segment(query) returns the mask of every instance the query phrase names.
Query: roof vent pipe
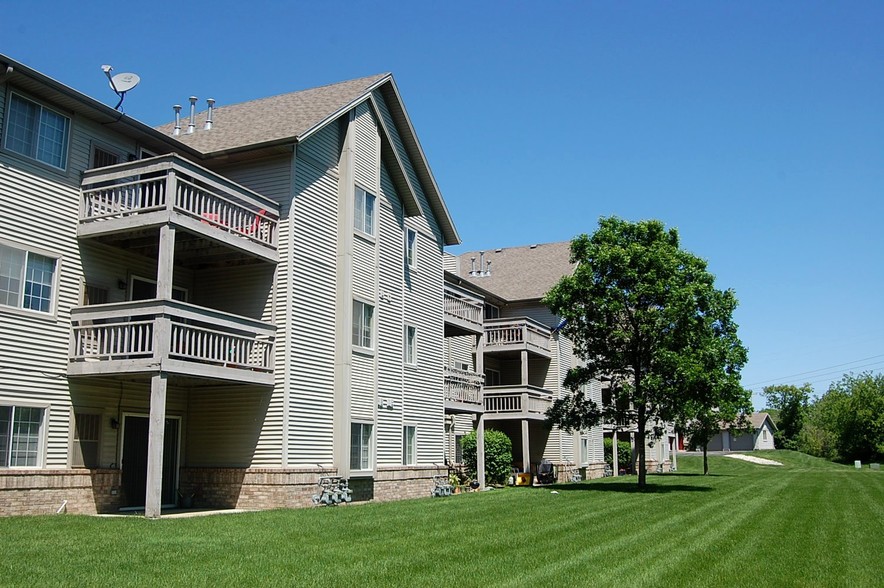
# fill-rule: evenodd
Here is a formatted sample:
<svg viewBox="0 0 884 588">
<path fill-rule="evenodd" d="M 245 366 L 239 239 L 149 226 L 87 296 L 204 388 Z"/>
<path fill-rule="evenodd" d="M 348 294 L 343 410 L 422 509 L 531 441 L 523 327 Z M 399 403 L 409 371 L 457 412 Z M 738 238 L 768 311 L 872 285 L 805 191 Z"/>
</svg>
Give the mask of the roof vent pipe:
<svg viewBox="0 0 884 588">
<path fill-rule="evenodd" d="M 483 268 L 485 264 L 484 259 L 484 251 L 480 251 L 479 265 L 479 269 L 477 275 L 482 277 L 483 273 Z"/>
<path fill-rule="evenodd" d="M 487 261 L 486 262 L 486 269 L 484 275 L 486 276 L 490 276 L 491 274 L 491 269 L 490 271 L 491 265 L 491 261 L 489 260 Z"/>
<path fill-rule="evenodd" d="M 208 107 L 207 116 L 204 126 L 204 130 L 210 130 L 213 125 L 213 110 L 215 102 L 214 98 L 208 98 L 207 103 Z"/>
<path fill-rule="evenodd" d="M 173 136 L 179 136 L 181 131 L 180 114 L 182 106 L 177 104 L 172 107 L 175 113 L 175 126 L 173 132 Z"/>
<path fill-rule="evenodd" d="M 192 134 L 195 129 L 195 106 L 198 99 L 196 96 L 192 96 L 189 98 L 190 104 L 190 116 L 189 123 L 187 129 L 187 134 Z"/>
<path fill-rule="evenodd" d="M 476 273 L 476 257 L 472 255 L 471 260 L 471 265 L 470 276 L 474 276 Z"/>
</svg>

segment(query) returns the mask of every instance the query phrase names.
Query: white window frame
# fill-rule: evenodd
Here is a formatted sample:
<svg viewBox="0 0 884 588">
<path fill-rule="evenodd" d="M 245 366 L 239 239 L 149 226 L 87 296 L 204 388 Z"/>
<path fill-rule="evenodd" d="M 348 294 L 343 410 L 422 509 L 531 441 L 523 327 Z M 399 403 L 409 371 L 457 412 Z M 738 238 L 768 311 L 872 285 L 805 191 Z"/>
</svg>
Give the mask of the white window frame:
<svg viewBox="0 0 884 588">
<path fill-rule="evenodd" d="M 417 270 L 418 250 L 418 235 L 417 231 L 411 228 L 406 228 L 405 233 L 405 258 L 407 267 L 411 270 Z"/>
<path fill-rule="evenodd" d="M 403 360 L 406 365 L 416 366 L 418 363 L 417 351 L 418 353 L 418 341 L 417 326 L 405 324 L 404 329 L 404 339 Z"/>
<path fill-rule="evenodd" d="M 589 463 L 590 451 L 590 439 L 586 437 L 580 437 L 579 452 L 580 450 L 580 461 L 581 465 L 586 465 Z"/>
<path fill-rule="evenodd" d="M 485 302 L 483 310 L 483 315 L 485 320 L 489 320 L 496 319 L 500 318 L 500 307 L 496 305 Z"/>
<path fill-rule="evenodd" d="M 0 239 L 0 267 L 2 267 L 3 248 L 7 248 L 24 255 L 19 276 L 18 275 L 19 288 L 15 305 L 0 302 L 0 308 L 13 311 L 44 316 L 55 316 L 57 304 L 59 277 L 61 270 L 61 260 L 59 256 L 38 248 L 27 247 Z M 50 290 L 48 298 L 49 308 L 44 310 L 25 307 L 25 294 L 28 282 L 28 265 L 31 254 L 52 260 L 54 264 L 52 279 L 49 285 Z M 2 270 L 0 270 L 0 284 L 2 284 L 3 276 Z M 41 287 L 47 284 L 40 283 Z"/>
<path fill-rule="evenodd" d="M 3 149 L 9 152 L 38 163 L 56 171 L 65 172 L 69 163 L 72 121 L 71 117 L 62 113 L 56 109 L 51 108 L 40 102 L 15 91 L 10 91 L 6 103 L 6 112 L 4 116 L 3 133 Z M 33 144 L 28 146 L 28 153 L 9 146 L 12 127 L 10 120 L 12 116 L 13 102 L 14 98 L 18 99 L 36 106 L 38 110 L 35 120 L 36 128 L 31 129 L 33 136 Z M 53 162 L 44 160 L 39 157 L 41 135 L 41 129 L 45 121 L 42 120 L 44 111 L 51 113 L 63 119 L 64 123 L 61 151 L 61 166 L 57 165 Z"/>
<path fill-rule="evenodd" d="M 403 445 L 402 464 L 406 466 L 412 466 L 417 464 L 417 426 L 413 424 L 405 424 L 403 427 Z"/>
<path fill-rule="evenodd" d="M 354 298 L 352 306 L 351 342 L 354 348 L 369 350 L 374 350 L 374 343 L 375 305 L 365 301 Z M 366 318 L 366 310 L 370 308 L 370 315 Z"/>
<path fill-rule="evenodd" d="M 373 471 L 372 462 L 373 456 L 374 424 L 370 422 L 360 421 L 351 421 L 350 441 L 349 445 L 350 449 L 350 470 L 356 472 L 368 472 Z M 355 433 L 357 428 L 359 432 L 354 444 Z M 366 436 L 366 427 L 367 429 L 367 439 Z"/>
<path fill-rule="evenodd" d="M 455 447 L 454 456 L 454 462 L 458 464 L 463 463 L 463 449 L 462 442 L 466 435 L 464 434 L 459 434 L 455 433 L 454 438 Z"/>
<path fill-rule="evenodd" d="M 501 371 L 493 368 L 485 367 L 483 375 L 485 375 L 485 386 L 501 386 Z M 490 383 L 495 381 L 495 377 L 487 377 L 491 374 L 496 374 L 496 384 Z"/>
<path fill-rule="evenodd" d="M 360 233 L 367 235 L 373 238 L 376 236 L 377 202 L 377 197 L 373 193 L 356 185 L 354 192 L 354 229 Z"/>
<path fill-rule="evenodd" d="M 0 407 L 11 409 L 8 430 L 1 433 L 6 436 L 7 447 L 0 446 L 0 469 L 39 469 L 43 467 L 45 459 L 45 453 L 47 429 L 47 421 L 49 414 L 49 405 L 14 401 L 8 401 L 0 400 Z M 13 431 L 16 419 L 16 412 L 23 409 L 34 409 L 42 411 L 40 417 L 36 439 L 37 444 L 35 462 L 30 465 L 11 464 L 11 460 L 13 448 Z"/>
</svg>

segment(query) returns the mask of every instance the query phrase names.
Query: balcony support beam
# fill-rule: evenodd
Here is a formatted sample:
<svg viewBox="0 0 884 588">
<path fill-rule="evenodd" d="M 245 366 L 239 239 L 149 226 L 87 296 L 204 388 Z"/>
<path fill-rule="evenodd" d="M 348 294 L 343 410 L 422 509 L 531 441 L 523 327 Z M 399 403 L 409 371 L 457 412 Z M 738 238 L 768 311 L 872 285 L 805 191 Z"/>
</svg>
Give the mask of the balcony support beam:
<svg viewBox="0 0 884 588">
<path fill-rule="evenodd" d="M 150 414 L 149 419 L 147 467 L 145 502 L 145 517 L 151 519 L 159 518 L 161 514 L 162 494 L 163 453 L 164 445 L 166 396 L 167 388 L 167 376 L 163 372 L 152 377 L 151 382 Z"/>
<path fill-rule="evenodd" d="M 526 419 L 522 419 L 521 422 L 522 441 L 523 467 L 522 471 L 525 472 L 530 473 L 530 453 L 529 430 L 529 421 Z"/>
<path fill-rule="evenodd" d="M 615 427 L 613 431 L 613 441 L 612 445 L 613 461 L 613 476 L 619 476 L 618 449 L 618 441 L 617 428 Z"/>
</svg>

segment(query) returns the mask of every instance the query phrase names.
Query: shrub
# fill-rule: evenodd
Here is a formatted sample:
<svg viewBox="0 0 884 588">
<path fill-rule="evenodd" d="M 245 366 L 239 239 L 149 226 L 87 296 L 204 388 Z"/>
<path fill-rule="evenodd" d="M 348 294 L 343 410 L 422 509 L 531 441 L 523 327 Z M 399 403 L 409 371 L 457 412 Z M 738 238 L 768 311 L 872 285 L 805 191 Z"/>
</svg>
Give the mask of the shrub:
<svg viewBox="0 0 884 588">
<path fill-rule="evenodd" d="M 497 484 L 503 484 L 511 473 L 512 455 L 512 443 L 508 436 L 503 432 L 493 429 L 486 429 L 484 434 L 485 468 L 486 483 Z M 472 478 L 477 478 L 477 450 L 476 433 L 474 431 L 462 438 L 461 443 L 463 454 L 463 459 Z"/>
<path fill-rule="evenodd" d="M 618 468 L 623 468 L 631 471 L 630 463 L 632 452 L 630 442 L 618 440 Z M 604 455 L 605 463 L 613 467 L 613 450 L 612 452 L 613 440 L 610 438 L 605 438 L 603 442 L 604 444 Z"/>
</svg>

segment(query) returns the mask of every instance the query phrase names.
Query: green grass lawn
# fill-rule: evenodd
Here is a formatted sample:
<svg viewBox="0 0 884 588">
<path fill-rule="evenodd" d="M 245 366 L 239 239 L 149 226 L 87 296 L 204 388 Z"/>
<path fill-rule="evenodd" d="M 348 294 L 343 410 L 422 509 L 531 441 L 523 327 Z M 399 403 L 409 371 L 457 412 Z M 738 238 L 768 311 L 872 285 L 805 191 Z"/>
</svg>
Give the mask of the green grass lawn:
<svg viewBox="0 0 884 588">
<path fill-rule="evenodd" d="M 779 451 L 758 454 L 785 462 L 785 467 L 760 466 L 721 457 L 710 457 L 710 475 L 702 477 L 700 458 L 680 457 L 678 473 L 649 476 L 649 490 L 636 492 L 633 476 L 542 488 L 515 488 L 441 498 L 330 508 L 276 511 L 183 519 L 102 518 L 70 516 L 0 518 L 0 585 L 203 586 L 453 586 L 884 586 L 884 474 L 833 464 L 799 454 Z"/>
</svg>

